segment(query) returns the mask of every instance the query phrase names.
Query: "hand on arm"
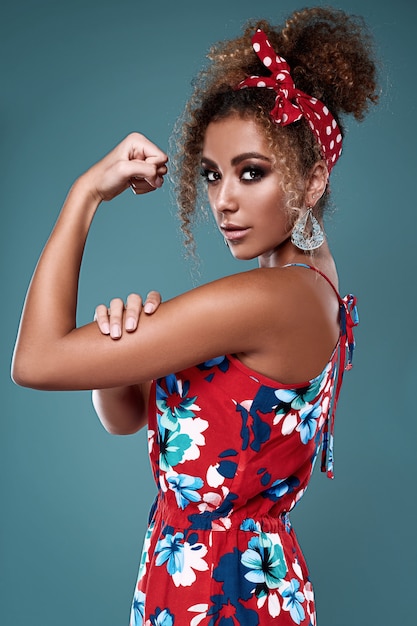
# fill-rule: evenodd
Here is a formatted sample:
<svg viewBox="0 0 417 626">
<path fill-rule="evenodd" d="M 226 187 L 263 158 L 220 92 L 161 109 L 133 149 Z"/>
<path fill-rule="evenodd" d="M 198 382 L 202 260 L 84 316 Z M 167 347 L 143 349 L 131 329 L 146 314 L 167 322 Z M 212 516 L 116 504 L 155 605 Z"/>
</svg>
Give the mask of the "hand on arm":
<svg viewBox="0 0 417 626">
<path fill-rule="evenodd" d="M 104 389 L 93 390 L 92 395 L 93 405 L 99 418 L 106 430 L 112 434 L 132 434 L 144 426 L 147 421 L 147 407 L 151 382 L 140 384 Z M 142 306 L 142 298 L 137 294 L 130 294 L 125 303 L 119 298 L 112 299 L 109 307 L 100 304 L 96 309 L 94 318 L 102 334 L 108 335 L 113 339 L 119 339 L 124 331 L 133 333 L 137 328 L 141 312 L 150 315 L 158 308 L 161 301 L 161 297 L 158 291 L 150 291 Z"/>
<path fill-rule="evenodd" d="M 96 307 L 94 318 L 102 334 L 107 335 L 114 339 L 119 339 L 122 335 L 124 329 L 127 332 L 132 332 L 136 330 L 139 321 L 139 317 L 142 311 L 146 314 L 152 314 L 159 306 L 161 302 L 161 296 L 159 292 L 155 291 L 151 291 L 147 296 L 144 304 L 140 295 L 136 294 L 130 294 L 127 299 L 125 304 L 122 299 L 118 298 L 112 299 L 108 308 L 104 303 Z"/>
<path fill-rule="evenodd" d="M 136 332 L 126 332 L 116 341 L 101 333 L 96 323 L 66 329 L 61 327 L 61 316 L 51 307 L 52 314 L 47 321 L 41 315 L 36 334 L 30 336 L 25 330 L 17 349 L 17 382 L 25 386 L 49 390 L 104 389 L 141 384 L 227 353 L 259 353 L 270 348 L 271 341 L 278 341 L 285 328 L 277 314 L 281 300 L 279 293 L 285 293 L 280 288 L 281 282 L 288 283 L 285 271 L 278 275 L 267 270 L 253 270 L 215 281 L 192 290 L 161 304 L 153 315 L 141 315 Z M 70 311 L 58 300 L 56 305 L 69 319 Z M 60 289 L 58 280 L 55 289 Z"/>
<path fill-rule="evenodd" d="M 288 371 L 288 365 L 280 366 L 277 349 L 286 361 L 300 361 L 293 347 L 295 331 L 308 327 L 314 310 L 319 313 L 322 305 L 306 306 L 305 290 L 298 288 L 300 277 L 295 283 L 291 269 L 260 269 L 231 276 L 193 290 L 160 305 L 153 315 L 142 315 L 136 332 L 124 332 L 116 342 L 103 335 L 95 323 L 76 328 L 76 308 L 79 272 L 85 242 L 94 214 L 102 200 L 109 200 L 130 186 L 132 177 L 138 178 L 137 193 L 145 193 L 157 187 L 166 169 L 166 155 L 144 137 L 134 134 L 125 140 L 77 181 L 70 192 L 37 266 L 28 292 L 15 351 L 12 374 L 18 384 L 39 389 L 60 390 L 121 388 L 132 387 L 129 397 L 133 398 L 139 384 L 145 389 L 149 381 L 224 354 L 238 354 L 256 369 L 257 363 L 269 376 L 276 377 Z M 310 329 L 306 342 L 298 339 L 302 355 L 306 350 L 316 355 L 315 336 Z M 302 278 L 310 284 L 309 291 L 312 299 L 318 298 L 311 278 Z M 140 401 L 141 411 L 139 423 L 148 397 Z M 119 391 L 114 396 L 126 399 L 125 392 Z M 132 431 L 130 417 L 125 430 Z M 291 378 L 298 381 L 298 370 Z"/>
</svg>

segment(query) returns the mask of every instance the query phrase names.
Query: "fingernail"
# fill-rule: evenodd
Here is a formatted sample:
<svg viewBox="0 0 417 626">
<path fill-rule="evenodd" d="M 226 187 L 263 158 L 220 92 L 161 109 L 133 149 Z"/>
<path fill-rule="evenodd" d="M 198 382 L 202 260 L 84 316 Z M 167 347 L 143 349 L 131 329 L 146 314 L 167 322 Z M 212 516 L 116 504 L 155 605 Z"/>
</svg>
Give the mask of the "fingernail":
<svg viewBox="0 0 417 626">
<path fill-rule="evenodd" d="M 103 333 L 107 335 L 110 334 L 110 327 L 109 323 L 104 323 L 101 328 L 102 332 Z"/>
<path fill-rule="evenodd" d="M 149 302 L 147 302 L 144 306 L 144 312 L 149 314 L 154 312 L 155 309 L 155 305 L 153 303 Z"/>
<path fill-rule="evenodd" d="M 125 326 L 127 331 L 132 331 L 135 329 L 136 325 L 135 319 L 130 317 L 126 320 L 126 322 Z"/>
<path fill-rule="evenodd" d="M 120 338 L 121 336 L 121 329 L 119 325 L 117 324 L 113 324 L 111 328 L 111 337 L 114 338 Z"/>
<path fill-rule="evenodd" d="M 155 180 L 155 186 L 158 187 L 158 188 L 162 186 L 163 182 L 163 178 L 161 176 L 157 176 Z"/>
</svg>

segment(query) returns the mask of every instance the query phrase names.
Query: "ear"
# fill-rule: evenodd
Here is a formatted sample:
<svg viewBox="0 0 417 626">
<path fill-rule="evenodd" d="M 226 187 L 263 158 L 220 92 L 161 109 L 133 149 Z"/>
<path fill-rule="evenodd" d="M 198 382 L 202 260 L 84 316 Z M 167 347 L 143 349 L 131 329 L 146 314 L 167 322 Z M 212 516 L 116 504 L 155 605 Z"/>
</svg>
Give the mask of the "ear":
<svg viewBox="0 0 417 626">
<path fill-rule="evenodd" d="M 305 197 L 305 205 L 308 207 L 314 207 L 324 193 L 328 182 L 329 173 L 328 172 L 327 167 L 324 161 L 318 161 L 313 166 L 306 180 Z"/>
</svg>

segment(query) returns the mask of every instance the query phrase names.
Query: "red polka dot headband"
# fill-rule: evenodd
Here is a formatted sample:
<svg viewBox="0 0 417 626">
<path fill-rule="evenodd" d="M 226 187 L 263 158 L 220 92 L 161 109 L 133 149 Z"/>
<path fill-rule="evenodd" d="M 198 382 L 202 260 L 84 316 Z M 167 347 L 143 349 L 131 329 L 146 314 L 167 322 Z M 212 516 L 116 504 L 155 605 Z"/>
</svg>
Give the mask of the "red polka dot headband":
<svg viewBox="0 0 417 626">
<path fill-rule="evenodd" d="M 250 76 L 239 83 L 235 89 L 241 89 L 249 87 L 263 87 L 275 90 L 277 95 L 274 106 L 270 113 L 272 118 L 277 124 L 284 126 L 300 120 L 302 116 L 306 118 L 319 144 L 323 157 L 326 162 L 329 173 L 342 152 L 342 137 L 341 132 L 333 116 L 325 105 L 319 100 L 310 96 L 296 88 L 290 73 L 290 68 L 286 60 L 275 53 L 263 30 L 258 29 L 252 38 L 253 49 L 262 62 L 271 72 L 271 76 L 264 77 L 256 76 Z"/>
</svg>

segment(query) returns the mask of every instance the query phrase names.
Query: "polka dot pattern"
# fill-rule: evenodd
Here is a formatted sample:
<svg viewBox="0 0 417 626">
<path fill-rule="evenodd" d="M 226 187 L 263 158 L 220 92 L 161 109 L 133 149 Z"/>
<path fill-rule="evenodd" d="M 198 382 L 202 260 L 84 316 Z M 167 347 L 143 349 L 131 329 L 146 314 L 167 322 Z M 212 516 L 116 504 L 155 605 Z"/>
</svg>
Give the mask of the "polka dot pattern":
<svg viewBox="0 0 417 626">
<path fill-rule="evenodd" d="M 285 59 L 274 53 L 265 33 L 260 29 L 253 35 L 252 42 L 254 51 L 265 66 L 271 71 L 271 76 L 251 76 L 242 81 L 237 85 L 236 89 L 251 87 L 260 87 L 272 89 L 277 93 L 274 106 L 271 112 L 271 116 L 276 123 L 283 126 L 293 123 L 304 117 L 308 122 L 319 143 L 323 158 L 326 162 L 329 173 L 342 152 L 342 135 L 336 121 L 326 106 L 319 100 L 310 96 L 296 88 L 290 73 L 290 68 Z"/>
</svg>

